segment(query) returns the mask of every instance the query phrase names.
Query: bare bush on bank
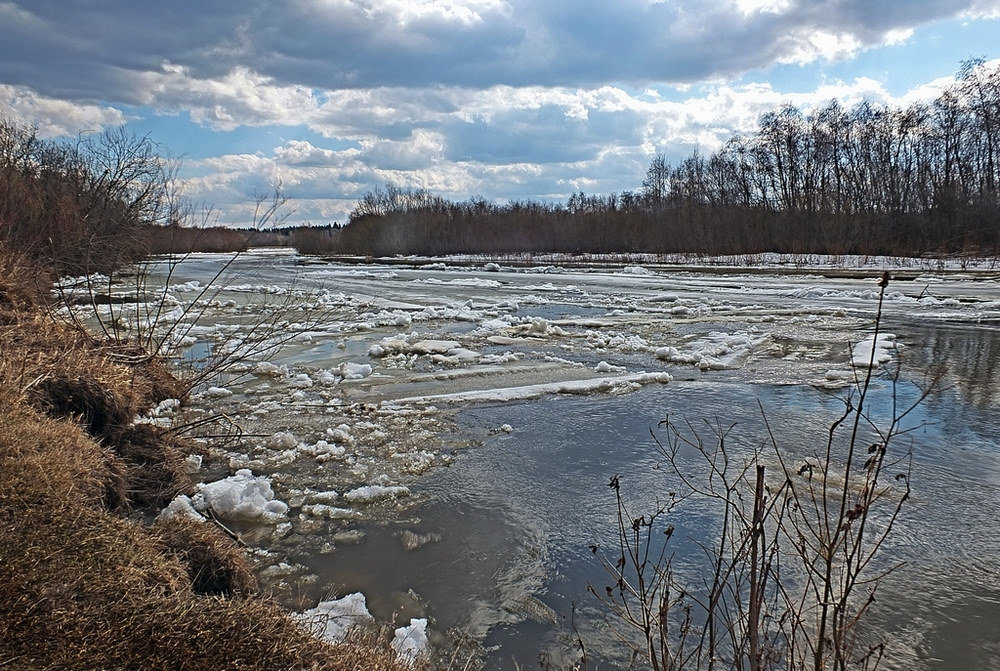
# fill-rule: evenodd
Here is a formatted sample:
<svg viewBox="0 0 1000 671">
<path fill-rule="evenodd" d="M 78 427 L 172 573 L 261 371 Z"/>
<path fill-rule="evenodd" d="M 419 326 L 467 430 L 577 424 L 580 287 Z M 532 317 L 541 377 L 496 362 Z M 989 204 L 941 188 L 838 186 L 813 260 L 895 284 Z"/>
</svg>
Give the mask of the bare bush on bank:
<svg viewBox="0 0 1000 671">
<path fill-rule="evenodd" d="M 618 475 L 610 481 L 617 507 L 618 544 L 606 551 L 592 547 L 611 579 L 608 585 L 590 587 L 612 616 L 611 623 L 636 660 L 656 671 L 722 669 L 818 671 L 877 668 L 885 653 L 884 643 L 862 633 L 861 624 L 874 601 L 881 579 L 898 566 L 883 551 L 910 494 L 910 450 L 901 439 L 908 430 L 902 422 L 927 396 L 933 383 L 908 405 L 900 406 L 894 374 L 888 412 L 884 417 L 873 411 L 872 383 L 875 348 L 844 402 L 843 412 L 828 425 L 825 442 L 812 450 L 779 443 L 761 410 L 768 438 L 762 446 L 735 448 L 734 425 L 708 424 L 705 430 L 667 418 L 660 425 L 666 437 L 655 441 L 667 467 L 669 495 L 651 513 L 637 514 L 625 503 Z M 691 506 L 711 519 L 709 534 L 696 542 L 701 570 L 675 567 L 673 514 Z M 881 325 L 881 305 L 889 277 L 884 275 L 872 339 L 877 341 Z"/>
<path fill-rule="evenodd" d="M 80 328 L 95 330 L 117 349 L 114 355 L 120 360 L 134 362 L 164 357 L 173 361 L 185 394 L 203 384 L 251 361 L 266 359 L 292 340 L 329 316 L 327 312 L 320 310 L 293 320 L 297 310 L 294 290 L 275 297 L 262 295 L 262 301 L 243 311 L 230 326 L 237 327 L 230 337 L 212 344 L 205 355 L 195 358 L 184 356 L 182 350 L 192 340 L 191 333 L 200 326 L 214 327 L 221 295 L 233 281 L 246 281 L 235 270 L 244 252 L 235 251 L 214 260 L 216 271 L 204 284 L 200 284 L 189 300 L 179 303 L 172 297 L 170 288 L 183 264 L 191 260 L 194 251 L 189 249 L 144 259 L 132 265 L 110 270 L 104 275 L 88 275 L 55 285 L 65 312 Z M 285 208 L 287 200 L 277 185 L 270 194 L 255 197 L 251 233 L 282 222 L 287 215 Z M 215 228 L 200 226 L 190 230 L 214 235 Z M 203 223 L 209 223 L 214 213 L 207 211 L 202 214 Z"/>
<path fill-rule="evenodd" d="M 144 229 L 150 225 L 175 223 L 183 214 L 184 203 L 177 190 L 177 162 L 163 155 L 161 148 L 147 136 L 135 136 L 120 128 L 82 136 L 75 142 L 40 139 L 34 129 L 0 117 L 0 242 L 28 257 L 65 273 L 79 274 L 106 270 L 140 259 L 145 253 Z"/>
</svg>

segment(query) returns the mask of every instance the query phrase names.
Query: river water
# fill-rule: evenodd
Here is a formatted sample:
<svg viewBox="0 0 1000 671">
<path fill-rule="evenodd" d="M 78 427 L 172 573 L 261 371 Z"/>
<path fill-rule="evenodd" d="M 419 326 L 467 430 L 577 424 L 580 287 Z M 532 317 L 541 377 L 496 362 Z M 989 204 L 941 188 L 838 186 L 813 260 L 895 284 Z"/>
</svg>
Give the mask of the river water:
<svg viewBox="0 0 1000 671">
<path fill-rule="evenodd" d="M 176 323 L 163 345 L 205 376 L 178 422 L 196 422 L 201 432 L 234 437 L 208 450 L 197 479 L 213 480 L 243 467 L 270 478 L 277 496 L 291 505 L 287 525 L 234 523 L 257 549 L 262 575 L 278 597 L 299 608 L 331 595 L 362 591 L 373 614 L 383 622 L 425 616 L 439 649 L 464 639 L 494 669 L 536 668 L 540 658 L 558 666 L 576 659 L 575 626 L 595 658 L 614 666 L 619 652 L 602 622 L 606 614 L 586 587 L 607 579 L 588 546 L 614 544 L 615 508 L 607 480 L 620 474 L 626 498 L 637 512 L 649 508 L 672 487 L 655 446 L 659 420 L 669 416 L 697 426 L 736 424 L 734 450 L 765 440 L 764 413 L 780 444 L 793 451 L 819 442 L 851 389 L 866 336 L 870 340 L 883 267 L 894 274 L 885 299 L 882 344 L 871 396 L 874 408 L 891 413 L 891 400 L 912 401 L 936 374 L 941 387 L 908 416 L 898 449 L 913 451 L 912 494 L 882 556 L 905 564 L 885 579 L 865 630 L 888 640 L 887 669 L 1000 669 L 1000 273 L 988 267 L 944 268 L 914 261 L 841 259 L 836 267 L 757 258 L 754 266 L 635 264 L 522 266 L 509 263 L 403 260 L 394 264 L 325 262 L 275 250 L 257 250 L 234 259 L 220 279 L 211 280 L 230 257 L 197 254 L 178 264 L 160 259 L 149 274 L 168 288 L 161 323 Z M 697 514 L 678 520 L 681 547 L 698 541 Z M 364 486 L 383 488 L 370 501 L 348 501 L 345 493 Z"/>
</svg>

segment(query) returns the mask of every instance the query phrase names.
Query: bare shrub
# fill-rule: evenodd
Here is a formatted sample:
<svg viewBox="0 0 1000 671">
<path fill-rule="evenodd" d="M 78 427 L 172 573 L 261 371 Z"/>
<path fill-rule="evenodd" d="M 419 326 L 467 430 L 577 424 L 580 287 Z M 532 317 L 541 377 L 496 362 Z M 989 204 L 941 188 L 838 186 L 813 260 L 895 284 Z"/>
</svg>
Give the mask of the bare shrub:
<svg viewBox="0 0 1000 671">
<path fill-rule="evenodd" d="M 666 438 L 653 438 L 668 468 L 670 496 L 650 513 L 637 515 L 624 503 L 619 476 L 611 479 L 618 513 L 618 544 L 607 554 L 592 546 L 612 580 L 608 586 L 590 589 L 606 605 L 621 630 L 621 638 L 648 667 L 656 670 L 732 668 L 751 669 L 836 670 L 877 668 L 885 651 L 882 643 L 859 637 L 859 626 L 874 600 L 881 578 L 897 567 L 882 551 L 909 496 L 910 452 L 900 439 L 907 431 L 902 422 L 925 397 L 929 389 L 909 406 L 900 406 L 894 392 L 888 416 L 876 416 L 870 409 L 875 347 L 871 357 L 844 403 L 843 411 L 827 428 L 825 443 L 812 450 L 780 444 L 762 413 L 769 438 L 764 444 L 737 449 L 732 425 L 707 424 L 707 431 L 669 418 L 660 423 Z M 695 544 L 703 560 L 700 572 L 674 566 L 671 516 L 684 505 L 712 518 L 711 532 Z M 881 296 L 872 337 L 878 339 L 881 319 Z M 888 274 L 878 283 L 884 296 Z M 777 463 L 776 472 L 767 472 L 768 463 Z"/>
</svg>

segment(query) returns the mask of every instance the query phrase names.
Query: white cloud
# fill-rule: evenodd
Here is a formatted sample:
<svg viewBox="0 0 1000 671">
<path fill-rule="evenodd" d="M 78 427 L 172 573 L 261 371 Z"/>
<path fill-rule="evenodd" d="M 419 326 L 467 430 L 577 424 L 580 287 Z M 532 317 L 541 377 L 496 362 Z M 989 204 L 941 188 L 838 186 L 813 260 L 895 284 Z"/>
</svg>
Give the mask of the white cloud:
<svg viewBox="0 0 1000 671">
<path fill-rule="evenodd" d="M 42 138 L 52 138 L 62 136 L 74 136 L 82 133 L 100 131 L 109 127 L 120 126 L 127 121 L 126 115 L 120 110 L 113 107 L 90 104 L 79 104 L 64 100 L 42 96 L 24 87 L 18 87 L 0 84 L 0 116 L 8 117 L 18 123 L 30 125 L 37 127 L 38 133 Z"/>
<path fill-rule="evenodd" d="M 793 4 L 791 0 L 736 0 L 736 5 L 740 11 L 744 16 L 756 13 L 770 13 L 779 14 L 789 9 Z"/>
<path fill-rule="evenodd" d="M 788 45 L 783 55 L 778 58 L 778 62 L 806 64 L 820 58 L 831 61 L 849 58 L 859 51 L 863 45 L 857 37 L 849 33 L 837 33 L 821 29 L 808 28 L 793 32 L 787 39 Z"/>
<path fill-rule="evenodd" d="M 305 86 L 276 84 L 272 79 L 244 67 L 239 67 L 217 78 L 209 79 L 195 77 L 183 66 L 166 64 L 158 71 L 130 75 L 137 89 L 137 103 L 163 111 L 174 112 L 187 111 L 195 122 L 220 130 L 231 130 L 238 127 L 293 123 L 294 116 L 316 110 L 317 102 L 311 89 Z"/>
</svg>

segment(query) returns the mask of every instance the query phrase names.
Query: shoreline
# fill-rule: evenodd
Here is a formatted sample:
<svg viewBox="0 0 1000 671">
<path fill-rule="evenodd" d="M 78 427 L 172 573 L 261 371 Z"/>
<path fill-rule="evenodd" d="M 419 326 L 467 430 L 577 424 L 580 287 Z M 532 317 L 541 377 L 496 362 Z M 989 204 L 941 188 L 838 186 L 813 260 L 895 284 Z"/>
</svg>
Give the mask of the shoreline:
<svg viewBox="0 0 1000 671">
<path fill-rule="evenodd" d="M 0 254 L 0 515 L 3 543 L 0 549 L 0 613 L 7 624 L 0 636 L 0 666 L 25 669 L 160 668 L 206 669 L 343 669 L 363 667 L 393 671 L 411 667 L 399 661 L 382 634 L 357 636 L 335 646 L 310 633 L 311 623 L 297 618 L 260 592 L 244 550 L 213 523 L 180 518 L 155 519 L 174 496 L 193 490 L 183 459 L 198 450 L 161 428 L 134 421 L 159 402 L 187 395 L 183 384 L 161 360 L 99 338 L 53 316 L 36 270 L 6 254 Z"/>
</svg>

